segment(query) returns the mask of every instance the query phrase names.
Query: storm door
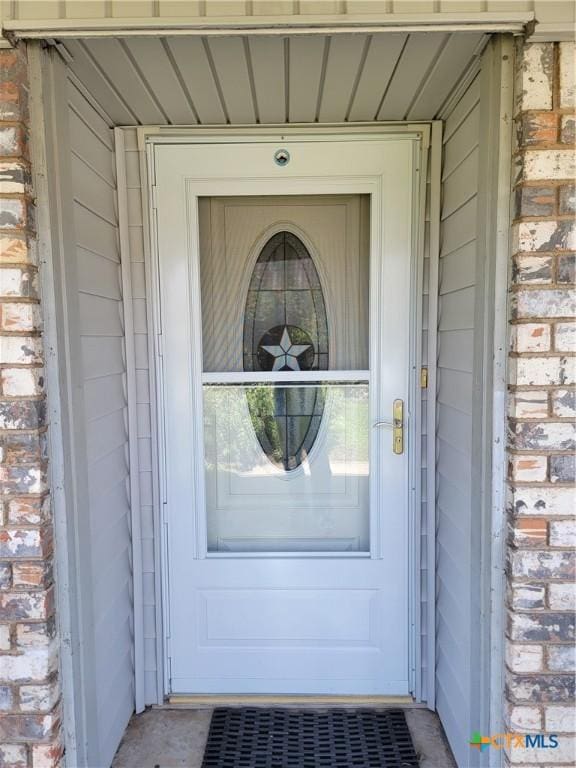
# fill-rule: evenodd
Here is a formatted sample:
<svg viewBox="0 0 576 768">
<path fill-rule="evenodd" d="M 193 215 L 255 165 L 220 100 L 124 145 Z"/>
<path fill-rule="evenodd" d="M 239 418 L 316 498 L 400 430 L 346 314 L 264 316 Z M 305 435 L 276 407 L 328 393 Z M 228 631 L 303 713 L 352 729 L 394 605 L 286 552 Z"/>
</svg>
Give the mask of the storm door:
<svg viewBox="0 0 576 768">
<path fill-rule="evenodd" d="M 169 566 L 169 693 L 274 694 L 408 694 L 407 441 L 410 254 L 410 153 L 401 141 L 395 155 L 389 143 L 383 154 L 404 176 L 396 174 L 395 194 L 383 200 L 382 185 L 341 184 L 338 193 L 296 193 L 297 187 L 314 188 L 299 181 L 289 195 L 275 192 L 279 185 L 261 184 L 276 194 L 202 195 L 205 181 L 188 184 L 204 158 L 195 147 L 160 147 L 157 166 L 158 244 L 162 330 L 162 379 L 165 420 L 165 487 Z M 299 171 L 310 174 L 318 160 L 311 158 Z M 271 148 L 263 146 L 263 170 Z"/>
</svg>

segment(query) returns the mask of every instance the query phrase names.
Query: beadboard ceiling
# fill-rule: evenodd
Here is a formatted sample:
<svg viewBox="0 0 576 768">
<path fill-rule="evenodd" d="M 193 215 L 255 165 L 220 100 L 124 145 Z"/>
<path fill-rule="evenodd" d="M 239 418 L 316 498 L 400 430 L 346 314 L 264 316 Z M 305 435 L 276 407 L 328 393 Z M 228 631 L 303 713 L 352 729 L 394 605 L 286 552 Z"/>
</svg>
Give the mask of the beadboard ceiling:
<svg viewBox="0 0 576 768">
<path fill-rule="evenodd" d="M 437 117 L 451 92 L 483 48 L 488 36 L 472 32 L 436 33 L 395 33 L 281 37 L 166 37 L 67 39 L 63 42 L 70 57 L 70 69 L 107 114 L 111 126 L 145 125 L 322 123 L 370 121 L 425 120 Z"/>
</svg>

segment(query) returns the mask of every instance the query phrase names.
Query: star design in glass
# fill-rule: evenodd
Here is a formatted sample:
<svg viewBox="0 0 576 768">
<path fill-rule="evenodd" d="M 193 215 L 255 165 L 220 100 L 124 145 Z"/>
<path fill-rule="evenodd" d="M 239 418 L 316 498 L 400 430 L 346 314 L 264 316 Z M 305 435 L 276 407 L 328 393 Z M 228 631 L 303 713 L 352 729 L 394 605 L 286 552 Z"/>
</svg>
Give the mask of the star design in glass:
<svg viewBox="0 0 576 768">
<path fill-rule="evenodd" d="M 304 353 L 311 345 L 309 344 L 293 344 L 287 327 L 284 328 L 279 345 L 263 345 L 262 348 L 275 358 L 272 370 L 277 371 L 287 369 L 297 371 L 301 370 L 298 360 L 298 357 Z"/>
</svg>

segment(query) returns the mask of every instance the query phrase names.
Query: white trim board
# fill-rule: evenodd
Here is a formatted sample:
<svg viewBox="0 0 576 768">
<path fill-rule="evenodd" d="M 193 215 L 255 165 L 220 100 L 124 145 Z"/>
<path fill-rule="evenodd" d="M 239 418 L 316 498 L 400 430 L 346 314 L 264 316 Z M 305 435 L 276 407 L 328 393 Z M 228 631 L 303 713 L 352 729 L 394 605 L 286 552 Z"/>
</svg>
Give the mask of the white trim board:
<svg viewBox="0 0 576 768">
<path fill-rule="evenodd" d="M 124 134 L 122 130 L 114 129 L 118 212 L 119 245 L 121 258 L 122 305 L 124 321 L 126 367 L 128 447 L 130 474 L 129 483 L 130 491 L 132 571 L 134 626 L 135 710 L 137 714 L 144 710 L 144 670 L 143 647 L 144 640 L 142 546 L 140 508 L 139 463 L 136 382 L 136 362 L 131 265 L 129 261 L 129 239 L 127 201 L 126 170 L 123 160 L 124 154 Z"/>
<path fill-rule="evenodd" d="M 190 35 L 212 36 L 265 35 L 313 35 L 390 32 L 492 32 L 522 34 L 535 20 L 534 11 L 508 12 L 425 13 L 417 14 L 378 14 L 302 15 L 203 17 L 71 19 L 5 19 L 2 25 L 10 38 L 23 39 L 80 38 L 78 37 Z"/>
</svg>

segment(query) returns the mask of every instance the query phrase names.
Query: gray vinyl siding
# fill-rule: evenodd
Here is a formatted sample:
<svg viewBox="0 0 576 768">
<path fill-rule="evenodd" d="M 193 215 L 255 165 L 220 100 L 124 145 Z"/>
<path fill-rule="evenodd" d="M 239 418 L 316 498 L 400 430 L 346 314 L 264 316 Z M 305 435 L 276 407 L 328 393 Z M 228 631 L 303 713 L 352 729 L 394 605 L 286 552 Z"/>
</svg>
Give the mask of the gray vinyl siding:
<svg viewBox="0 0 576 768">
<path fill-rule="evenodd" d="M 575 19 L 574 7 L 568 0 L 492 0 L 472 2 L 468 0 L 457 2 L 450 0 L 427 1 L 409 3 L 390 0 L 322 0 L 300 3 L 295 0 L 271 0 L 255 2 L 249 0 L 237 1 L 233 4 L 234 16 L 264 15 L 269 17 L 280 16 L 333 15 L 337 17 L 345 16 L 352 20 L 359 14 L 384 14 L 388 17 L 400 16 L 403 21 L 411 14 L 430 14 L 440 20 L 445 15 L 465 11 L 474 13 L 482 10 L 504 12 L 535 11 L 535 16 L 539 23 L 573 23 Z M 228 4 L 219 0 L 208 0 L 201 2 L 181 3 L 144 0 L 138 3 L 130 2 L 115 3 L 114 16 L 120 22 L 130 22 L 135 16 L 139 18 L 156 19 L 160 27 L 164 21 L 173 21 L 176 7 L 181 18 L 201 16 L 213 22 L 218 20 L 227 12 L 221 8 Z M 6 4 L 5 19 L 81 19 L 85 18 L 100 19 L 110 16 L 110 9 L 106 2 L 92 2 L 89 12 L 78 8 L 78 0 L 18 0 Z M 179 4 L 188 7 L 178 8 Z"/>
<path fill-rule="evenodd" d="M 96 717 L 99 765 L 106 766 L 110 764 L 134 707 L 133 623 L 126 373 L 114 148 L 112 131 L 70 79 L 67 84 L 73 217 L 76 251 L 70 258 L 75 258 L 76 285 L 68 283 L 78 310 L 78 326 L 69 330 L 79 336 L 80 360 L 74 362 L 81 368 L 79 378 L 83 389 L 84 413 L 77 416 L 85 439 L 88 486 L 88 498 L 84 500 L 83 512 L 88 518 L 93 615 L 94 653 L 86 662 L 93 665 L 94 691 L 84 691 L 82 695 L 94 697 L 93 707 Z"/>
<path fill-rule="evenodd" d="M 474 615 L 475 606 L 472 562 L 474 557 L 472 488 L 475 373 L 480 362 L 475 352 L 479 331 L 476 318 L 478 155 L 480 115 L 480 75 L 477 75 L 446 118 L 444 125 L 439 290 L 437 412 L 437 519 L 436 688 L 436 704 L 448 738 L 459 765 L 468 768 L 475 759 L 467 744 L 472 732 L 479 725 L 474 721 L 474 689 L 471 669 L 475 660 Z"/>
</svg>

